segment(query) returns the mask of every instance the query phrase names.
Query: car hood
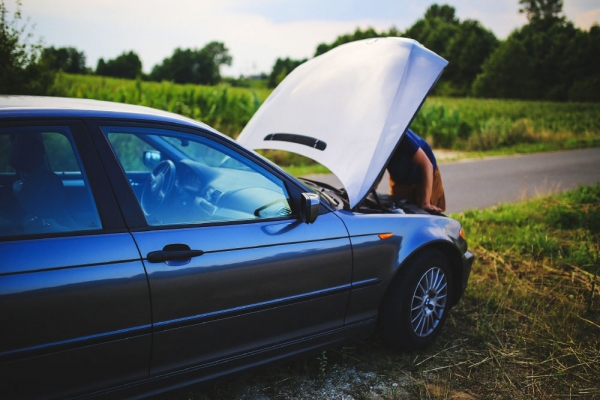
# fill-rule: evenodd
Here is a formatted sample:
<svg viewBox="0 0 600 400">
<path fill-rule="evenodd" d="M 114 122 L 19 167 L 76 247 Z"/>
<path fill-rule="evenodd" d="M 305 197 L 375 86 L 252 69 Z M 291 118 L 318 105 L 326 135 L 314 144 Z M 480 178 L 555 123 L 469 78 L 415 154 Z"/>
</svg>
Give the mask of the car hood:
<svg viewBox="0 0 600 400">
<path fill-rule="evenodd" d="M 372 188 L 385 167 L 392 153 L 429 91 L 448 62 L 410 38 L 381 38 L 357 41 L 342 45 L 299 66 L 283 80 L 254 115 L 238 137 L 238 142 L 251 149 L 277 149 L 297 153 L 319 162 L 335 174 L 345 187 L 351 208 L 360 203 Z"/>
</svg>

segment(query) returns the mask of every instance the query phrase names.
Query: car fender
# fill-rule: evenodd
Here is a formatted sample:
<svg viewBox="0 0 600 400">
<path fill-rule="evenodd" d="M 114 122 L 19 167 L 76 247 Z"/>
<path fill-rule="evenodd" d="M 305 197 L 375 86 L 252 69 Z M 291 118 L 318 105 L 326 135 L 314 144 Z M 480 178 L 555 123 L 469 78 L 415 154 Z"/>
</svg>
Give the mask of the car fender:
<svg viewBox="0 0 600 400">
<path fill-rule="evenodd" d="M 366 318 L 376 318 L 383 298 L 393 280 L 409 259 L 419 252 L 435 247 L 446 254 L 452 266 L 453 274 L 456 274 L 455 284 L 460 284 L 463 275 L 461 259 L 466 249 L 466 243 L 460 236 L 461 225 L 458 221 L 442 216 L 395 214 L 361 214 L 344 211 L 335 211 L 345 224 L 351 241 L 353 254 L 353 270 L 352 279 L 353 289 L 347 316 L 347 322 L 353 322 Z M 454 303 L 458 298 L 452 298 Z"/>
</svg>

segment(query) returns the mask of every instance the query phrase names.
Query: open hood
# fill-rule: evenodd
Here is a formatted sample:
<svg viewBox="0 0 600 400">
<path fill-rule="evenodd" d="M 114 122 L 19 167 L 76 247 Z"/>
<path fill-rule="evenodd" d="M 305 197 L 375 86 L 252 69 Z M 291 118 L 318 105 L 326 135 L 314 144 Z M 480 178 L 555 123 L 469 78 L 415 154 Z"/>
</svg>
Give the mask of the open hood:
<svg viewBox="0 0 600 400">
<path fill-rule="evenodd" d="M 254 149 L 277 149 L 297 153 L 321 163 L 334 173 L 343 184 L 348 194 L 350 206 L 354 207 L 367 195 L 390 158 L 400 139 L 431 88 L 447 64 L 445 60 L 413 40 L 401 38 L 381 38 L 357 41 L 342 45 L 299 66 L 283 80 L 255 114 L 243 130 L 237 140 L 246 147 Z"/>
</svg>

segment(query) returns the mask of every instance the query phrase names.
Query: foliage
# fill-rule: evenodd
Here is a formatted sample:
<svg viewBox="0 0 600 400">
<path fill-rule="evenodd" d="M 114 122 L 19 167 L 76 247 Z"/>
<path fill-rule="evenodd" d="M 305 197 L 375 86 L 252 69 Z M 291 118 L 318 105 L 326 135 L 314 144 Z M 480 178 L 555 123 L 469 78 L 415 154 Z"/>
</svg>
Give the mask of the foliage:
<svg viewBox="0 0 600 400">
<path fill-rule="evenodd" d="M 379 33 L 372 28 L 369 27 L 364 30 L 358 28 L 351 34 L 347 34 L 337 37 L 335 41 L 332 44 L 322 43 L 318 45 L 314 56 L 316 57 L 340 45 L 354 41 L 359 40 L 379 37 L 396 36 L 400 36 L 399 30 L 393 27 L 387 32 L 383 32 Z M 289 73 L 299 65 L 306 61 L 306 59 L 301 60 L 283 59 L 278 58 L 269 76 L 269 82 L 268 86 L 272 88 L 276 87 Z"/>
<path fill-rule="evenodd" d="M 168 82 L 145 82 L 140 79 L 130 80 L 109 78 L 87 75 L 74 75 L 61 73 L 57 75 L 52 94 L 58 96 L 96 99 L 142 105 L 173 112 L 202 121 L 235 138 L 268 95 L 270 91 L 265 89 L 254 89 L 232 88 L 226 85 L 213 86 L 181 85 Z"/>
<path fill-rule="evenodd" d="M 370 27 L 364 30 L 364 31 L 358 28 L 352 34 L 348 34 L 342 35 L 337 37 L 335 41 L 330 44 L 322 43 L 318 45 L 314 56 L 316 57 L 340 45 L 354 41 L 372 38 L 392 36 L 399 36 L 399 32 L 395 28 L 391 28 L 389 32 L 383 32 L 379 33 Z"/>
<path fill-rule="evenodd" d="M 134 79 L 142 74 L 142 65 L 141 61 L 136 53 L 132 51 L 128 52 L 124 52 L 114 59 L 105 62 L 102 58 L 99 59 L 96 70 L 97 75 L 112 77 Z"/>
<path fill-rule="evenodd" d="M 439 148 L 451 148 L 459 137 L 464 139 L 468 138 L 472 129 L 461 117 L 461 113 L 457 110 L 450 110 L 443 106 L 433 105 L 425 107 L 418 113 L 411 125 L 411 129 L 415 130 L 419 135 L 429 138 L 432 146 Z"/>
<path fill-rule="evenodd" d="M 441 79 L 434 89 L 434 93 L 440 95 L 463 96 L 470 93 L 471 86 L 476 77 L 481 71 L 481 66 L 498 44 L 497 40 L 492 32 L 482 27 L 479 22 L 472 20 L 459 21 L 456 17 L 454 8 L 447 5 L 440 6 L 435 4 L 428 8 L 423 19 L 419 20 L 402 35 L 414 39 L 448 60 L 449 64 L 442 75 Z"/>
<path fill-rule="evenodd" d="M 459 21 L 455 15 L 455 9 L 448 5 L 441 5 L 434 4 L 427 9 L 425 16 L 404 32 L 399 32 L 394 26 L 388 31 L 377 32 L 372 27 L 365 30 L 356 29 L 355 33 L 342 35 L 330 44 L 322 43 L 317 48 L 315 56 L 322 54 L 342 44 L 368 38 L 402 36 L 417 40 L 426 47 L 450 61 L 450 62 L 439 82 L 434 89 L 434 94 L 450 96 L 463 96 L 470 93 L 472 83 L 480 72 L 482 64 L 496 47 L 498 42 L 492 32 L 482 27 L 479 22 L 472 20 Z"/>
<path fill-rule="evenodd" d="M 306 59 L 298 60 L 293 60 L 289 58 L 282 59 L 278 58 L 276 61 L 271 73 L 268 79 L 268 87 L 273 88 L 277 86 L 282 80 L 298 66 L 306 61 Z"/>
<path fill-rule="evenodd" d="M 441 55 L 450 62 L 444 71 L 440 80 L 434 89 L 436 94 L 450 96 L 464 96 L 470 94 L 472 85 L 476 78 L 482 71 L 482 65 L 498 45 L 498 41 L 492 32 L 482 27 L 478 21 L 470 20 L 465 20 L 459 24 L 455 33 L 449 40 L 447 45 Z"/>
<path fill-rule="evenodd" d="M 433 4 L 427 10 L 424 16 L 404 32 L 400 32 L 393 28 L 388 32 L 378 32 L 371 28 L 340 36 L 331 44 L 322 43 L 317 48 L 315 57 L 341 44 L 366 38 L 388 36 L 402 36 L 415 39 L 450 62 L 433 90 L 434 94 L 444 96 L 463 96 L 474 95 L 478 97 L 514 99 L 536 99 L 556 101 L 585 101 L 600 102 L 600 51 L 600 26 L 594 25 L 588 32 L 580 30 L 562 16 L 563 0 L 520 0 L 521 12 L 526 13 L 529 23 L 514 31 L 505 41 L 498 41 L 492 32 L 484 28 L 477 20 L 460 21 L 456 16 L 454 6 Z"/>
<path fill-rule="evenodd" d="M 483 70 L 473 87 L 474 94 L 481 97 L 525 99 L 541 99 L 557 101 L 600 101 L 600 79 L 598 73 L 600 69 L 600 58 L 596 56 L 600 51 L 600 27 L 594 26 L 587 32 L 578 29 L 559 15 L 562 8 L 562 0 L 523 0 L 519 3 L 526 5 L 520 10 L 527 13 L 530 23 L 514 31 L 483 65 Z"/>
<path fill-rule="evenodd" d="M 415 132 L 431 141 L 435 147 L 463 150 L 487 151 L 510 147 L 522 152 L 539 151 L 544 149 L 523 147 L 519 149 L 518 145 L 540 143 L 547 149 L 557 150 L 563 148 L 593 145 L 600 140 L 600 105 L 589 103 L 568 103 L 521 101 L 468 99 L 431 97 L 426 100 L 410 126 Z"/>
<path fill-rule="evenodd" d="M 529 21 L 533 22 L 552 19 L 557 17 L 562 12 L 563 0 L 519 0 L 519 4 L 523 6 L 523 8 L 519 9 L 519 12 L 525 13 Z"/>
<path fill-rule="evenodd" d="M 576 80 L 570 88 L 568 93 L 568 97 L 570 101 L 590 102 L 600 102 L 600 76 L 589 76 L 582 79 Z"/>
<path fill-rule="evenodd" d="M 56 48 L 52 47 L 44 48 L 42 54 L 42 58 L 50 69 L 57 71 L 60 70 L 67 73 L 84 74 L 88 72 L 86 66 L 86 58 L 84 52 L 79 51 L 73 47 L 66 47 Z"/>
<path fill-rule="evenodd" d="M 594 146 L 600 143 L 600 104 L 588 103 L 568 103 L 457 98 L 429 97 L 413 120 L 411 128 L 420 135 L 427 138 L 436 148 L 447 148 L 476 151 L 497 151 L 501 149 L 512 149 L 517 152 L 525 152 Z M 57 78 L 51 94 L 69 97 L 77 97 L 139 104 L 174 112 L 201 120 L 235 138 L 269 94 L 271 90 L 258 88 L 246 89 L 223 85 L 212 87 L 189 85 L 181 85 L 165 82 L 161 83 L 114 79 L 91 76 L 73 75 L 60 73 Z M 309 162 L 290 155 L 276 154 L 277 164 L 301 166 Z"/>
<path fill-rule="evenodd" d="M 432 4 L 427 10 L 423 19 L 418 20 L 414 25 L 407 29 L 403 36 L 415 39 L 432 51 L 441 55 L 447 47 L 450 40 L 458 31 L 459 22 L 455 15 L 455 9 L 447 5 L 440 6 L 436 4 Z"/>
<path fill-rule="evenodd" d="M 535 98 L 537 83 L 534 77 L 534 63 L 521 40 L 509 40 L 501 44 L 493 54 L 483 63 L 482 72 L 476 79 L 473 84 L 473 91 L 476 96 L 485 97 L 501 98 L 524 99 Z"/>
<path fill-rule="evenodd" d="M 247 88 L 266 89 L 268 86 L 268 75 L 265 73 L 261 73 L 260 75 L 250 76 L 239 76 L 239 78 L 227 77 L 223 77 L 221 81 L 222 83 L 227 84 L 233 87 Z"/>
<path fill-rule="evenodd" d="M 213 85 L 219 83 L 221 79 L 220 70 L 220 65 L 231 65 L 232 59 L 223 43 L 219 42 L 210 42 L 200 50 L 196 49 L 184 49 L 176 48 L 172 56 L 163 60 L 162 64 L 156 65 L 152 70 L 150 77 L 151 80 L 160 81 L 165 80 L 177 83 L 189 83 Z"/>
<path fill-rule="evenodd" d="M 44 94 L 52 84 L 54 77 L 52 72 L 41 59 L 42 45 L 29 43 L 33 36 L 28 30 L 28 24 L 23 22 L 23 18 L 20 10 L 21 2 L 17 1 L 17 10 L 11 15 L 3 0 L 0 0 L 0 93 L 5 94 Z"/>
</svg>

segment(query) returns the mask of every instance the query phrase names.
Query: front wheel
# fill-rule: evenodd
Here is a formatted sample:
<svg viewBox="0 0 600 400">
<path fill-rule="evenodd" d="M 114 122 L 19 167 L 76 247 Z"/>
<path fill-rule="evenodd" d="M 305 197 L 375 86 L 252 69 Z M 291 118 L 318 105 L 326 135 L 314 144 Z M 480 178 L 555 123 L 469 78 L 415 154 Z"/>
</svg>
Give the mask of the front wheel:
<svg viewBox="0 0 600 400">
<path fill-rule="evenodd" d="M 392 283 L 384 301 L 381 313 L 381 326 L 384 339 L 394 346 L 404 351 L 412 351 L 424 348 L 433 342 L 441 330 L 450 308 L 452 291 L 452 279 L 451 272 L 447 258 L 442 252 L 434 249 L 425 249 L 409 261 L 395 278 Z"/>
</svg>

